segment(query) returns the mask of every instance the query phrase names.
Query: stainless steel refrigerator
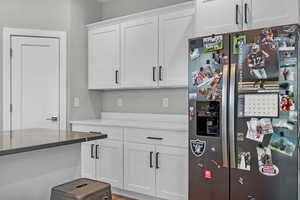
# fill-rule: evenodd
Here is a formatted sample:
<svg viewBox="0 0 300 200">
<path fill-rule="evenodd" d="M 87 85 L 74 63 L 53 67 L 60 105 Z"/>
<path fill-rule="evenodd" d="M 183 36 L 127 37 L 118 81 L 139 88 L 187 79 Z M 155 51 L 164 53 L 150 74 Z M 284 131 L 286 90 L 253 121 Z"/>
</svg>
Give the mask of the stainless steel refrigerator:
<svg viewBox="0 0 300 200">
<path fill-rule="evenodd" d="M 299 51 L 299 28 L 297 24 L 236 33 L 219 35 L 212 35 L 200 38 L 190 39 L 189 44 L 189 157 L 189 200 L 298 200 L 299 181 L 298 136 L 298 107 L 299 97 L 298 93 Z"/>
</svg>

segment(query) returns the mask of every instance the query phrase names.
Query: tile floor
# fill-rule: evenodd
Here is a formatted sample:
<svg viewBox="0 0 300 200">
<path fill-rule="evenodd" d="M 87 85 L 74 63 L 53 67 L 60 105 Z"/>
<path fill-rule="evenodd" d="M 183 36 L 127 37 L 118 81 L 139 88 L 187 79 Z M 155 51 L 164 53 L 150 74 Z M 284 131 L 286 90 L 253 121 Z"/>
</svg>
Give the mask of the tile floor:
<svg viewBox="0 0 300 200">
<path fill-rule="evenodd" d="M 112 200 L 135 200 L 130 198 L 120 196 L 118 195 L 113 195 L 112 198 Z"/>
</svg>

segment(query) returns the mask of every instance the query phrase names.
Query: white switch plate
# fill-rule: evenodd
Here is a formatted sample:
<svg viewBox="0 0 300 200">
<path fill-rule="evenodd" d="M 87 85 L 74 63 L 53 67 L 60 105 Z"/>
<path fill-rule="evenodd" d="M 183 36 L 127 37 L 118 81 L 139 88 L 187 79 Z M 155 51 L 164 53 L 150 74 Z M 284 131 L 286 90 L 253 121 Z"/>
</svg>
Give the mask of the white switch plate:
<svg viewBox="0 0 300 200">
<path fill-rule="evenodd" d="M 74 97 L 74 105 L 73 103 L 74 107 L 80 107 L 80 101 L 79 97 Z"/>
<path fill-rule="evenodd" d="M 163 98 L 162 102 L 162 106 L 165 108 L 168 108 L 169 106 L 169 99 L 167 98 Z"/>
<path fill-rule="evenodd" d="M 123 105 L 123 99 L 122 98 L 118 98 L 117 101 L 117 105 L 118 107 L 122 107 Z"/>
</svg>

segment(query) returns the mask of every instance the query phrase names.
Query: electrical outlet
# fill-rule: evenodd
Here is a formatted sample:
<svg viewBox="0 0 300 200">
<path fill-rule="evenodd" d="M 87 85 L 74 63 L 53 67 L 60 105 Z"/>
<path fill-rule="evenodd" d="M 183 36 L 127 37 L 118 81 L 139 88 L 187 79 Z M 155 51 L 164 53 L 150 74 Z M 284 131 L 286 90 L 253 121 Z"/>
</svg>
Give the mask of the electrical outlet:
<svg viewBox="0 0 300 200">
<path fill-rule="evenodd" d="M 117 105 L 118 107 L 122 107 L 123 105 L 123 99 L 122 98 L 118 98 L 117 101 Z"/>
<path fill-rule="evenodd" d="M 76 107 L 80 107 L 80 101 L 79 97 L 74 97 L 74 101 L 73 106 Z"/>
<path fill-rule="evenodd" d="M 169 99 L 167 98 L 163 98 L 162 102 L 162 106 L 165 108 L 168 108 L 169 106 Z"/>
</svg>

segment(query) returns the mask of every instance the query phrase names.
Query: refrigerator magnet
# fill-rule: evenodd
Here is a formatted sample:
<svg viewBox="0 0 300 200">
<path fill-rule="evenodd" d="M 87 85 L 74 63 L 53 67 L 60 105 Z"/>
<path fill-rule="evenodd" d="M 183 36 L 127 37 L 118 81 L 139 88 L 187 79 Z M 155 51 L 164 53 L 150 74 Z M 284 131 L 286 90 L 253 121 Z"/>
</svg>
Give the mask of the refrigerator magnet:
<svg viewBox="0 0 300 200">
<path fill-rule="evenodd" d="M 198 139 L 196 140 L 190 140 L 190 147 L 193 154 L 197 157 L 202 157 L 200 156 L 204 155 L 206 148 L 206 143 L 207 145 L 206 141 L 203 141 Z"/>
<path fill-rule="evenodd" d="M 197 93 L 190 93 L 189 95 L 189 99 L 192 100 L 196 100 L 197 98 Z"/>
<path fill-rule="evenodd" d="M 273 164 L 272 157 L 271 149 L 264 147 L 266 148 L 257 147 L 258 163 L 260 173 L 266 176 L 275 176 L 279 174 L 279 168 L 275 165 Z"/>
<path fill-rule="evenodd" d="M 203 41 L 204 51 L 207 52 L 211 52 L 221 50 L 224 48 L 223 35 L 217 35 L 219 36 L 215 36 L 204 38 Z"/>
<path fill-rule="evenodd" d="M 238 161 L 237 168 L 243 170 L 250 171 L 251 169 L 251 153 L 249 152 L 240 152 L 238 155 Z"/>
<path fill-rule="evenodd" d="M 288 156 L 292 157 L 296 149 L 297 141 L 296 139 L 289 137 L 287 137 L 281 136 L 277 134 L 273 134 L 272 136 L 268 147 L 272 150 Z"/>
<path fill-rule="evenodd" d="M 238 36 L 234 36 L 233 39 L 233 54 L 237 55 L 238 53 L 239 55 L 240 48 L 242 48 L 245 43 L 246 45 L 246 35 L 236 35 Z"/>
</svg>

